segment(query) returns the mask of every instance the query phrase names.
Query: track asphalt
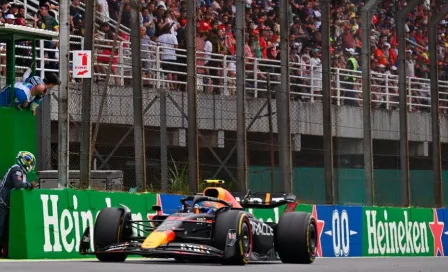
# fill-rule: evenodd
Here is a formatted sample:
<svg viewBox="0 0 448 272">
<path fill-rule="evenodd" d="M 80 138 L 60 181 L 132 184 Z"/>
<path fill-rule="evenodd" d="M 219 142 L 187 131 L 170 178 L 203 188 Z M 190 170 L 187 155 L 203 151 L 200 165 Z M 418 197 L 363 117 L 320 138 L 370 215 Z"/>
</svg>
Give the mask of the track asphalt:
<svg viewBox="0 0 448 272">
<path fill-rule="evenodd" d="M 123 263 L 101 263 L 95 260 L 75 260 L 55 261 L 45 260 L 41 261 L 37 260 L 0 260 L 0 270 L 10 272 L 42 271 L 49 272 L 55 271 L 60 272 L 79 272 L 83 271 L 106 272 L 125 271 L 129 272 L 146 271 L 180 272 L 227 272 L 230 270 L 233 272 L 243 271 L 266 272 L 271 272 L 274 270 L 277 272 L 315 272 L 383 272 L 448 272 L 448 260 L 445 258 L 427 258 L 423 257 L 417 258 L 406 257 L 404 258 L 320 258 L 310 265 L 295 265 L 283 264 L 279 262 L 269 263 L 259 263 L 251 264 L 241 267 L 232 267 L 210 264 L 191 264 L 177 263 L 173 260 L 129 259 Z"/>
</svg>

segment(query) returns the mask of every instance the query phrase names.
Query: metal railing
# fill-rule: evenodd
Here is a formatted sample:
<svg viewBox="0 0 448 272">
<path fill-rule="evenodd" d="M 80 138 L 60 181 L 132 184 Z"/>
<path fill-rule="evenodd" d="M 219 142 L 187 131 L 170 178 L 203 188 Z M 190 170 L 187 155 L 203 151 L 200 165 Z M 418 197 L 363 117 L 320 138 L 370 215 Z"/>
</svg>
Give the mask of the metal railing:
<svg viewBox="0 0 448 272">
<path fill-rule="evenodd" d="M 168 47 L 153 43 L 142 47 L 142 55 L 143 83 L 151 87 L 183 90 L 186 86 L 186 49 L 175 49 L 175 61 L 170 62 L 165 59 Z M 208 92 L 227 96 L 236 94 L 235 56 L 197 52 L 196 55 L 198 92 Z M 314 102 L 322 97 L 321 89 L 322 83 L 321 67 L 311 65 L 311 58 L 306 55 L 299 56 L 291 55 L 290 63 L 291 99 Z M 248 97 L 267 97 L 268 81 L 274 93 L 280 82 L 280 64 L 278 60 L 246 58 L 246 88 Z M 332 67 L 331 72 L 331 83 L 333 104 L 340 105 L 362 106 L 362 96 L 361 89 L 362 83 L 360 71 L 350 71 L 345 69 Z M 397 109 L 399 103 L 398 76 L 393 74 L 372 72 L 371 77 L 372 106 L 387 109 Z M 117 49 L 113 64 L 113 70 L 110 84 L 121 86 L 130 85 L 132 76 L 132 58 L 130 42 L 124 41 L 117 41 Z M 407 77 L 408 93 L 408 109 L 413 111 L 418 110 L 430 111 L 430 79 Z M 95 39 L 95 46 L 94 80 L 101 80 L 106 76 L 113 40 Z M 45 48 L 43 40 L 39 42 L 37 48 L 38 73 L 42 75 L 47 71 L 58 72 L 58 69 L 40 68 L 51 62 L 58 62 L 58 48 Z M 440 80 L 439 85 L 440 107 L 444 110 L 448 109 L 448 82 Z M 78 50 L 83 48 L 83 37 L 77 36 L 71 36 L 71 47 L 76 46 Z M 17 45 L 17 48 L 31 50 L 31 45 Z M 30 54 L 28 56 L 18 55 L 16 59 L 31 59 Z M 50 51 L 56 54 L 55 58 L 48 58 Z M 1 53 L 2 61 L 6 56 L 6 51 Z M 4 70 L 6 66 L 3 60 L 0 67 Z M 27 67 L 18 65 L 16 69 L 26 69 Z M 207 58 L 208 63 L 204 64 Z"/>
</svg>

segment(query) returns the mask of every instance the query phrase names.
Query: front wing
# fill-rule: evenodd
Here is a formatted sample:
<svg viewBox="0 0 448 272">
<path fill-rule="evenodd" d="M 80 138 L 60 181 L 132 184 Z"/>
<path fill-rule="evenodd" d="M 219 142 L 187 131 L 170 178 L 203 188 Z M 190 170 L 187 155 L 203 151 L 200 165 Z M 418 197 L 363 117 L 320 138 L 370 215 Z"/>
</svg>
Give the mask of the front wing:
<svg viewBox="0 0 448 272">
<path fill-rule="evenodd" d="M 144 257 L 163 258 L 171 258 L 179 256 L 203 257 L 220 258 L 224 258 L 225 255 L 224 252 L 213 247 L 206 245 L 197 244 L 193 243 L 174 243 L 164 244 L 156 248 L 149 249 L 141 248 L 141 243 L 117 243 L 98 250 L 94 252 L 84 252 L 84 254 L 102 254 L 125 253 L 131 255 L 140 255 Z"/>
<path fill-rule="evenodd" d="M 85 230 L 78 252 L 82 255 L 92 255 L 122 253 L 130 255 L 139 255 L 144 257 L 163 258 L 171 258 L 178 257 L 189 258 L 187 257 L 196 258 L 198 257 L 205 258 L 224 259 L 235 250 L 236 241 L 236 230 L 230 229 L 227 237 L 226 244 L 226 250 L 223 251 L 211 246 L 202 244 L 185 242 L 174 242 L 166 244 L 163 244 L 158 247 L 150 249 L 141 248 L 142 242 L 127 242 L 111 244 L 106 247 L 93 251 L 90 250 L 90 244 L 89 229 Z"/>
</svg>

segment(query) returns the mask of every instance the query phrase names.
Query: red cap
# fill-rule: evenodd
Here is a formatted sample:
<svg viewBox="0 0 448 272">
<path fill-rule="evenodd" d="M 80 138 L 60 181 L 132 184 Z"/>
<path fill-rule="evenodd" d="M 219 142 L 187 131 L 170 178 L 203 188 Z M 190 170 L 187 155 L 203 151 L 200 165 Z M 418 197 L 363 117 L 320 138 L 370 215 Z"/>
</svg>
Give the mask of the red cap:
<svg viewBox="0 0 448 272">
<path fill-rule="evenodd" d="M 204 21 L 201 21 L 199 25 L 199 32 L 207 32 L 211 30 L 211 27 L 209 23 Z"/>
</svg>

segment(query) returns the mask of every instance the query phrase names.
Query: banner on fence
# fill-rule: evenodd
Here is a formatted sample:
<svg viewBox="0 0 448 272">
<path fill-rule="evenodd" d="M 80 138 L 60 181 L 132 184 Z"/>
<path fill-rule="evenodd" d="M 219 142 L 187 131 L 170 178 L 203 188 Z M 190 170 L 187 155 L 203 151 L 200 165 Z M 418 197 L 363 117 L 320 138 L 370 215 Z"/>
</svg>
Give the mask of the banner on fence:
<svg viewBox="0 0 448 272">
<path fill-rule="evenodd" d="M 41 259 L 78 258 L 83 257 L 77 252 L 82 234 L 87 227 L 93 228 L 98 212 L 105 207 L 117 207 L 121 203 L 131 208 L 133 220 L 150 219 L 155 213 L 151 209 L 154 204 L 161 205 L 163 214 L 175 213 L 181 206 L 180 199 L 184 196 L 161 194 L 134 194 L 115 192 L 79 191 L 67 189 L 63 190 L 13 190 L 11 195 L 10 230 L 10 258 L 19 259 Z M 444 256 L 448 249 L 448 209 L 372 207 L 334 206 L 299 204 L 294 210 L 309 212 L 316 218 L 318 237 L 318 245 L 317 252 L 319 257 L 400 256 Z M 273 209 L 248 209 L 254 216 L 266 222 L 278 222 L 286 207 L 280 207 Z M 134 235 L 145 235 L 143 229 L 139 228 L 134 230 Z"/>
</svg>

